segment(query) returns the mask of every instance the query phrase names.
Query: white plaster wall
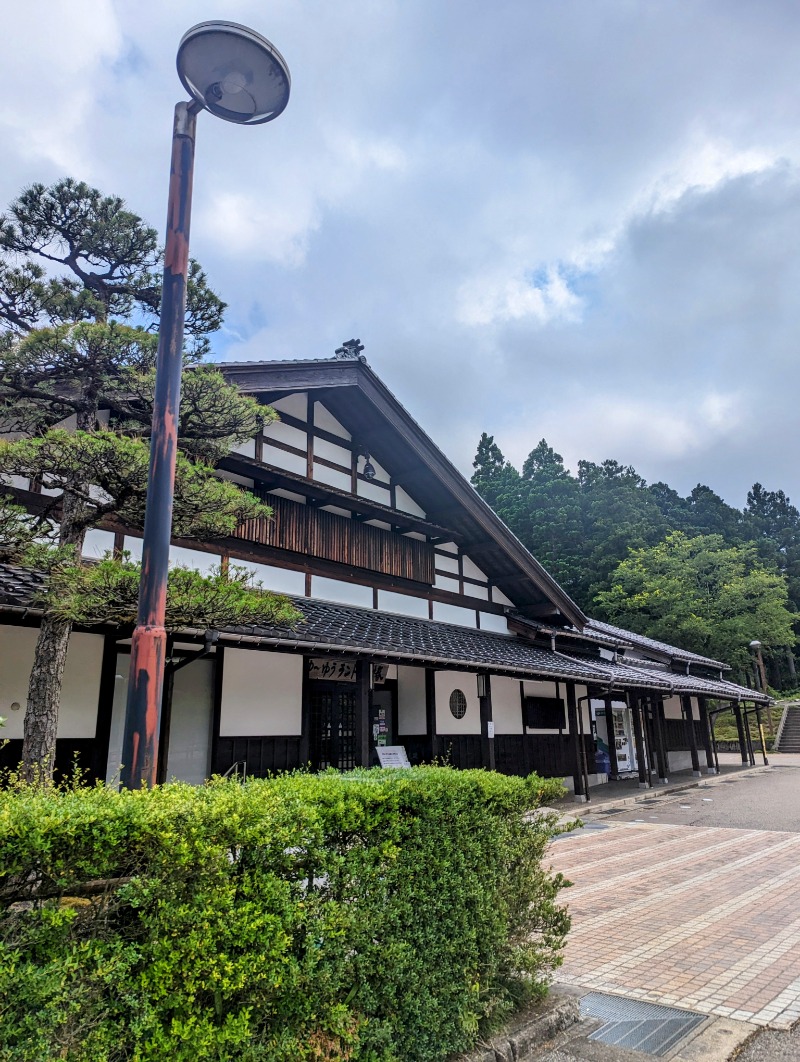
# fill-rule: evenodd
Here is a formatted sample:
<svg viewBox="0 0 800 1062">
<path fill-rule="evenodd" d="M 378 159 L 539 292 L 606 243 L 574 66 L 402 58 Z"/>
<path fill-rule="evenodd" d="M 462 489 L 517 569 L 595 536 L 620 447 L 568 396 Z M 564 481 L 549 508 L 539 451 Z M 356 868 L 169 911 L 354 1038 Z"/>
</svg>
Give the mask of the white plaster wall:
<svg viewBox="0 0 800 1062">
<path fill-rule="evenodd" d="M 265 588 L 276 592 L 298 596 L 303 596 L 305 589 L 305 574 L 302 572 L 235 558 L 231 558 L 231 564 L 242 567 L 253 573 L 256 581 L 261 583 Z"/>
<path fill-rule="evenodd" d="M 192 663 L 175 673 L 166 775 L 168 781 L 175 779 L 200 786 L 209 777 L 210 759 L 210 746 L 214 693 L 214 660 L 205 658 Z"/>
<path fill-rule="evenodd" d="M 496 586 L 492 586 L 492 601 L 495 603 L 513 607 L 514 603 L 500 590 Z"/>
<path fill-rule="evenodd" d="M 232 447 L 232 452 L 240 454 L 251 458 L 255 458 L 255 439 L 248 439 L 237 444 Z"/>
<path fill-rule="evenodd" d="M 433 604 L 433 619 L 440 621 L 467 627 L 475 628 L 477 625 L 476 613 L 471 609 L 435 601 Z"/>
<path fill-rule="evenodd" d="M 520 688 L 520 681 L 511 678 L 498 676 L 491 676 L 492 715 L 495 725 L 495 734 L 523 734 Z"/>
<path fill-rule="evenodd" d="M 426 734 L 425 672 L 425 668 L 397 666 L 398 692 L 398 735 Z"/>
<path fill-rule="evenodd" d="M 277 412 L 284 412 L 300 420 L 307 421 L 307 396 L 305 392 L 297 392 L 278 399 L 270 404 Z"/>
<path fill-rule="evenodd" d="M 328 467 L 320 463 L 315 461 L 313 465 L 313 476 L 314 480 L 331 485 L 348 492 L 351 490 L 351 479 L 350 475 Z M 305 474 L 305 466 L 302 473 Z"/>
<path fill-rule="evenodd" d="M 481 612 L 480 617 L 480 626 L 481 630 L 489 631 L 502 634 L 509 634 L 508 624 L 505 616 L 495 614 L 486 612 Z"/>
<path fill-rule="evenodd" d="M 247 477 L 221 469 L 216 469 L 215 474 L 218 478 L 233 482 L 246 487 L 253 488 L 255 484 L 253 478 Z"/>
<path fill-rule="evenodd" d="M 72 632 L 67 655 L 62 689 L 57 736 L 61 738 L 91 738 L 95 736 L 103 647 L 103 636 Z M 0 714 L 8 720 L 0 732 L 0 739 L 17 739 L 23 737 L 23 723 L 27 699 L 27 689 L 34 658 L 38 629 L 3 625 L 0 629 Z M 17 701 L 21 706 L 20 710 L 10 711 L 10 704 Z"/>
<path fill-rule="evenodd" d="M 468 556 L 464 555 L 462 558 L 463 574 L 471 578 L 487 581 L 486 575 Z"/>
<path fill-rule="evenodd" d="M 224 736 L 248 736 L 297 735 L 301 734 L 301 717 L 303 656 L 248 650 L 226 649 L 224 656 L 220 734 Z"/>
<path fill-rule="evenodd" d="M 210 573 L 213 568 L 219 568 L 221 561 L 220 554 L 171 545 L 169 553 L 169 563 L 171 567 L 178 566 L 194 569 L 204 574 Z"/>
<path fill-rule="evenodd" d="M 183 781 L 198 785 L 203 783 L 209 775 L 214 689 L 214 660 L 202 659 L 190 664 L 175 673 L 167 766 L 167 779 Z M 121 767 L 130 660 L 129 653 L 119 653 L 117 658 L 106 776 L 106 784 L 118 784 Z M 194 653 L 198 646 L 190 644 L 185 647 Z"/>
<path fill-rule="evenodd" d="M 267 443 L 271 440 L 274 439 L 304 451 L 307 449 L 307 432 L 280 421 L 276 421 L 266 426 L 263 433 L 264 442 Z"/>
<path fill-rule="evenodd" d="M 373 589 L 369 586 L 314 575 L 311 582 L 311 597 L 369 608 L 372 608 L 373 598 Z"/>
<path fill-rule="evenodd" d="M 445 572 L 451 572 L 458 575 L 459 569 L 458 557 L 451 555 L 446 556 L 436 552 L 435 557 L 435 568 Z"/>
<path fill-rule="evenodd" d="M 324 458 L 341 465 L 347 468 L 351 468 L 352 455 L 350 450 L 321 438 L 314 438 L 314 454 L 315 458 Z"/>
<path fill-rule="evenodd" d="M 681 750 L 677 751 L 668 751 L 668 766 L 671 771 L 688 770 L 692 769 L 691 753 L 690 750 Z"/>
<path fill-rule="evenodd" d="M 292 472 L 298 475 L 305 476 L 307 471 L 307 458 L 302 456 L 282 450 L 267 444 L 266 439 L 262 454 L 264 463 Z"/>
<path fill-rule="evenodd" d="M 434 585 L 438 589 L 452 592 L 456 594 L 460 592 L 460 584 L 458 579 L 442 575 L 436 572 Z"/>
<path fill-rule="evenodd" d="M 373 500 L 383 505 L 387 506 L 391 506 L 391 495 L 389 490 L 376 483 L 359 479 L 357 483 L 357 492 L 359 496 Z"/>
<path fill-rule="evenodd" d="M 489 596 L 489 592 L 488 587 L 472 584 L 465 581 L 464 584 L 464 594 L 484 600 L 488 600 Z"/>
<path fill-rule="evenodd" d="M 436 727 L 438 734 L 448 735 L 453 734 L 480 734 L 480 710 L 477 692 L 477 676 L 472 673 L 437 671 L 435 675 Z M 450 711 L 449 702 L 450 694 L 456 689 L 460 689 L 465 695 L 467 702 L 467 711 L 463 718 L 457 720 Z"/>
<path fill-rule="evenodd" d="M 92 528 L 87 531 L 84 540 L 82 551 L 82 556 L 94 559 L 102 559 L 106 553 L 113 552 L 115 535 L 111 532 L 100 529 Z"/>
<path fill-rule="evenodd" d="M 379 590 L 378 597 L 378 608 L 384 611 L 421 618 L 428 618 L 428 599 L 398 593 L 391 591 Z"/>
<path fill-rule="evenodd" d="M 396 486 L 395 493 L 396 508 L 402 511 L 419 517 L 425 519 L 426 513 L 402 487 Z M 445 545 L 440 548 L 449 548 Z"/>
<path fill-rule="evenodd" d="M 664 707 L 665 717 L 671 719 L 678 719 L 682 718 L 680 697 L 664 698 Z"/>
<path fill-rule="evenodd" d="M 314 425 L 331 433 L 347 440 L 351 440 L 351 435 L 337 419 L 324 407 L 322 403 L 317 401 L 314 406 Z"/>
</svg>

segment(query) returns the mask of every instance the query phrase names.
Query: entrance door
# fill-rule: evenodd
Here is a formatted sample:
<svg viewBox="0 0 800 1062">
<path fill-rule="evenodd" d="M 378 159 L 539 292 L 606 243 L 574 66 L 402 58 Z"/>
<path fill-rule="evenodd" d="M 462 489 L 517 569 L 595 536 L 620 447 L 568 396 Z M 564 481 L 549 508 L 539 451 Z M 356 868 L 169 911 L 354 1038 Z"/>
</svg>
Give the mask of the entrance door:
<svg viewBox="0 0 800 1062">
<path fill-rule="evenodd" d="M 356 767 L 356 699 L 354 685 L 344 683 L 329 683 L 316 681 L 311 683 L 310 698 L 310 754 L 312 764 L 318 771 L 332 766 L 343 771 Z"/>
<path fill-rule="evenodd" d="M 370 719 L 370 766 L 379 766 L 379 761 L 376 750 L 377 747 L 389 746 L 395 744 L 394 707 L 394 698 L 391 689 L 382 689 L 373 691 Z"/>
<path fill-rule="evenodd" d="M 636 760 L 635 745 L 632 735 L 632 727 L 629 710 L 625 708 L 614 708 L 612 712 L 613 718 L 613 727 L 618 769 L 620 773 L 635 771 L 638 769 Z"/>
</svg>

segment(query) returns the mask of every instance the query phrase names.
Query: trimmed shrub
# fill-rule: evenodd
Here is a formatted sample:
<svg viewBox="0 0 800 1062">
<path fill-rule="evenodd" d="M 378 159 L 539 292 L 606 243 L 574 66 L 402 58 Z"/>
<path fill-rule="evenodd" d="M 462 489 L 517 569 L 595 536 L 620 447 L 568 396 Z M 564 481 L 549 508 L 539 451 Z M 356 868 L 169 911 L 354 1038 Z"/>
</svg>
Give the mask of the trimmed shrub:
<svg viewBox="0 0 800 1062">
<path fill-rule="evenodd" d="M 558 963 L 569 919 L 556 900 L 565 879 L 542 866 L 546 845 L 557 829 L 553 813 L 526 814 L 561 793 L 558 782 L 432 767 L 408 770 L 286 775 L 242 784 L 218 781 L 199 789 L 176 783 L 146 791 L 118 793 L 102 786 L 50 792 L 16 787 L 0 793 L 0 1056 L 4 1059 L 156 1062 L 191 1060 L 341 1060 L 433 1062 L 466 1048 L 516 1006 L 546 991 L 547 978 Z"/>
</svg>

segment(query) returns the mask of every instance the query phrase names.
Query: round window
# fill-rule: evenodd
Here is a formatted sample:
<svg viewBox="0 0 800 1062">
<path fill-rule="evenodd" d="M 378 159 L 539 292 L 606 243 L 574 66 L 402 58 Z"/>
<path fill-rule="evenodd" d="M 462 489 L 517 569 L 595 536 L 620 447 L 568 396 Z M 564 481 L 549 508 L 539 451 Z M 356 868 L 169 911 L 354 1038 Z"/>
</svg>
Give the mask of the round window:
<svg viewBox="0 0 800 1062">
<path fill-rule="evenodd" d="M 460 719 L 465 716 L 467 708 L 467 702 L 465 694 L 459 689 L 454 689 L 451 694 L 449 700 L 450 711 L 455 718 Z"/>
</svg>

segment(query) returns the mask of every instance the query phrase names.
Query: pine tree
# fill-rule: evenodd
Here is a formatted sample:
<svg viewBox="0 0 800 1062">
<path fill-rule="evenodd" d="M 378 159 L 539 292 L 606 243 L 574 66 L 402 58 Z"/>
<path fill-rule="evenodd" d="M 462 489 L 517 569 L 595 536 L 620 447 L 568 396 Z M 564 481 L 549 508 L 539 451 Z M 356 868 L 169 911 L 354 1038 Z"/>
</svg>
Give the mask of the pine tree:
<svg viewBox="0 0 800 1062">
<path fill-rule="evenodd" d="M 4 553 L 19 555 L 34 537 L 51 536 L 55 549 L 34 551 L 37 562 L 49 569 L 51 585 L 60 591 L 46 596 L 28 692 L 23 759 L 27 779 L 47 781 L 52 777 L 61 684 L 74 615 L 60 606 L 71 597 L 69 587 L 86 584 L 78 562 L 86 530 L 111 517 L 132 528 L 142 528 L 157 343 L 153 330 L 160 299 L 160 253 L 155 233 L 118 198 L 105 196 L 87 185 L 65 179 L 48 188 L 38 183 L 24 192 L 0 221 L 0 423 L 6 435 L 0 446 L 0 473 L 25 479 L 48 490 L 47 502 L 33 520 L 6 502 L 0 511 L 0 529 L 9 528 Z M 212 292 L 200 267 L 192 262 L 188 289 L 186 366 L 181 414 L 173 531 L 183 537 L 229 535 L 241 520 L 270 512 L 251 495 L 214 475 L 213 463 L 239 441 L 249 438 L 275 413 L 231 388 L 216 369 L 199 362 L 209 347 L 208 335 L 220 326 L 225 304 Z M 263 596 L 264 614 L 274 613 L 274 602 Z"/>
</svg>

